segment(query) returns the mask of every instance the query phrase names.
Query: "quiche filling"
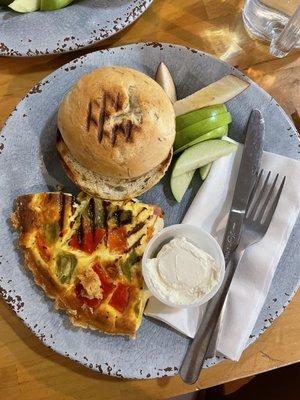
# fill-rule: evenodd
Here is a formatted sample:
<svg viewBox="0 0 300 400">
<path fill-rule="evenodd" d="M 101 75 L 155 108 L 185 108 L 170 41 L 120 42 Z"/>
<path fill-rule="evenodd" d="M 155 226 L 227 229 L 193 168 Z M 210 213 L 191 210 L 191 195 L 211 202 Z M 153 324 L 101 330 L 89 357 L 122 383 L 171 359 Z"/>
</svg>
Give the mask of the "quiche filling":
<svg viewBox="0 0 300 400">
<path fill-rule="evenodd" d="M 143 310 L 149 294 L 144 290 L 140 263 L 146 245 L 156 231 L 162 228 L 163 222 L 161 209 L 156 206 L 141 203 L 136 200 L 120 201 L 107 201 L 93 198 L 81 192 L 76 198 L 68 194 L 58 193 L 40 193 L 18 197 L 16 201 L 16 210 L 12 216 L 13 225 L 20 233 L 19 243 L 25 254 L 25 264 L 33 273 L 36 283 L 42 286 L 46 293 L 55 300 L 56 307 L 66 310 L 73 324 L 115 334 L 125 334 L 134 336 L 141 322 Z"/>
</svg>

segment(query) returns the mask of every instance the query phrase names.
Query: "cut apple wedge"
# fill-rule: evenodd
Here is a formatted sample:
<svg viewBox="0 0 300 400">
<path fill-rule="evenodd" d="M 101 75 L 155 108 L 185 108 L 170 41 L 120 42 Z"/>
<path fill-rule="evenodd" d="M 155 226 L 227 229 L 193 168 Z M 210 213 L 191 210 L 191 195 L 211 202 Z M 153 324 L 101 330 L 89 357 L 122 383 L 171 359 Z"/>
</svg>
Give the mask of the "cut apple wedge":
<svg viewBox="0 0 300 400">
<path fill-rule="evenodd" d="M 175 177 L 171 176 L 170 186 L 171 184 L 171 190 L 177 202 L 181 201 L 192 180 L 195 170 L 193 170 L 179 176 Z"/>
<path fill-rule="evenodd" d="M 225 112 L 227 113 L 218 114 L 189 126 L 177 132 L 174 143 L 174 149 L 176 150 L 200 137 L 202 135 L 217 128 L 228 125 L 231 121 L 231 116 L 229 112 Z"/>
<path fill-rule="evenodd" d="M 210 164 L 207 164 L 199 168 L 199 171 L 201 179 L 204 181 L 207 177 L 210 171 L 212 164 L 213 163 L 208 163 Z"/>
<path fill-rule="evenodd" d="M 9 4 L 9 6 L 10 8 L 17 12 L 23 13 L 32 12 L 36 11 L 40 9 L 40 0 L 16 0 Z"/>
<path fill-rule="evenodd" d="M 171 179 L 201 167 L 219 158 L 229 154 L 237 150 L 237 145 L 224 140 L 209 140 L 197 144 L 185 150 L 180 156 L 177 160 L 173 170 Z"/>
<path fill-rule="evenodd" d="M 176 116 L 182 115 L 201 108 L 207 106 L 225 103 L 245 90 L 250 84 L 232 75 L 228 75 L 218 80 L 200 90 L 185 98 L 174 103 L 174 108 Z"/>
<path fill-rule="evenodd" d="M 211 117 L 219 114 L 226 113 L 227 109 L 225 105 L 223 104 L 218 104 L 220 105 L 216 105 L 202 108 L 183 115 L 176 117 L 176 130 L 179 131 L 185 128 L 198 122 Z"/>
<path fill-rule="evenodd" d="M 219 139 L 228 134 L 228 124 L 224 126 L 220 127 L 206 133 L 198 137 L 194 140 L 178 148 L 174 151 L 174 154 L 177 154 L 190 147 L 196 144 L 207 140 L 218 139 Z"/>
<path fill-rule="evenodd" d="M 161 62 L 158 67 L 156 73 L 155 79 L 158 84 L 162 87 L 167 95 L 170 99 L 172 103 L 176 102 L 177 98 L 175 83 L 174 82 L 170 72 L 166 65 L 162 62 Z"/>
</svg>

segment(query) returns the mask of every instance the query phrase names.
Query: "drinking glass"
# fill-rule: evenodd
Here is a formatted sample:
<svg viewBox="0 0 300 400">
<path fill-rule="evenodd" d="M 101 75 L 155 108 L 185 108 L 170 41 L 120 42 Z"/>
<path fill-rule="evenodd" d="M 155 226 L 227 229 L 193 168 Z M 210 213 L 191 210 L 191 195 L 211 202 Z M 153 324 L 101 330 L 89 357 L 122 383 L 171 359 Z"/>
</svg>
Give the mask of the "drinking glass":
<svg viewBox="0 0 300 400">
<path fill-rule="evenodd" d="M 270 42 L 270 53 L 275 56 L 280 58 L 285 56 L 293 48 L 300 48 L 300 0 L 246 0 L 244 6 L 242 15 L 245 26 L 250 35 L 258 38 L 262 40 Z"/>
</svg>

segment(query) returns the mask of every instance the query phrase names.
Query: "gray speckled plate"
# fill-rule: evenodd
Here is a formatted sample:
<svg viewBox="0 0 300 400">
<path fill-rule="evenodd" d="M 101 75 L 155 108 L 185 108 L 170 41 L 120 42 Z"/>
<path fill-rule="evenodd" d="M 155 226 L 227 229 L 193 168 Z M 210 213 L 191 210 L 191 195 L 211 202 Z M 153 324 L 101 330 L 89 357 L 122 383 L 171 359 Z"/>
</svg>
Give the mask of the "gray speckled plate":
<svg viewBox="0 0 300 400">
<path fill-rule="evenodd" d="M 153 0 L 78 0 L 67 7 L 60 10 L 48 12 L 38 12 L 21 14 L 0 6 L 0 55 L 7 56 L 36 56 L 73 51 L 93 44 L 97 42 L 108 38 L 127 27 L 137 19 L 149 7 Z"/>
<path fill-rule="evenodd" d="M 51 190 L 57 183 L 65 185 L 65 190 L 75 190 L 61 169 L 55 150 L 56 126 L 56 113 L 63 96 L 82 75 L 102 65 L 123 65 L 133 67 L 153 76 L 159 62 L 164 61 L 169 67 L 177 84 L 179 98 L 185 96 L 227 74 L 232 74 L 248 79 L 234 68 L 202 52 L 168 44 L 149 43 L 133 45 L 94 52 L 73 61 L 54 72 L 33 88 L 19 104 L 8 120 L 0 137 L 0 161 L 1 213 L 0 246 L 0 284 L 2 288 L 2 295 L 28 327 L 48 346 L 54 350 L 97 371 L 121 377 L 134 378 L 151 378 L 176 374 L 187 348 L 189 340 L 158 321 L 145 318 L 135 340 L 119 337 L 114 337 L 95 332 L 73 327 L 64 313 L 55 311 L 52 303 L 33 282 L 32 278 L 21 265 L 20 254 L 15 250 L 16 236 L 11 230 L 8 219 L 11 212 L 14 198 L 19 194 Z M 234 120 L 230 128 L 230 136 L 241 141 L 251 109 L 260 108 L 266 120 L 266 150 L 299 159 L 299 144 L 296 131 L 284 112 L 272 98 L 250 80 L 250 87 L 237 98 L 227 103 Z M 298 220 L 277 269 L 270 292 L 249 341 L 254 341 L 284 309 L 295 291 L 299 276 L 300 247 L 299 243 L 300 225 Z M 179 205 L 172 200 L 167 176 L 161 183 L 142 196 L 143 200 L 160 204 L 166 213 L 166 225 L 180 222 L 199 185 L 196 178 L 183 203 Z M 206 367 L 217 363 L 220 358 L 206 360 Z"/>
</svg>

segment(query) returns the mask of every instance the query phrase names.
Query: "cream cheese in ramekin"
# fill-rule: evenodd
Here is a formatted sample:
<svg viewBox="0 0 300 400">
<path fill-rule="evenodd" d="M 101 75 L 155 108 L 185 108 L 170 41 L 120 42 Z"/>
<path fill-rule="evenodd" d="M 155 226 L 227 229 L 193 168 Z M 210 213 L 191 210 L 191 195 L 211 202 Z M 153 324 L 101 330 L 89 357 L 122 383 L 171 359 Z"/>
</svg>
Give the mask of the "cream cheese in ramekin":
<svg viewBox="0 0 300 400">
<path fill-rule="evenodd" d="M 216 261 L 213 257 L 190 242 L 184 237 L 176 237 L 162 247 L 155 258 L 147 260 L 148 275 L 151 282 L 161 296 L 170 302 L 182 305 L 190 305 L 197 301 L 210 291 L 217 283 L 219 279 L 219 272 Z"/>
</svg>

